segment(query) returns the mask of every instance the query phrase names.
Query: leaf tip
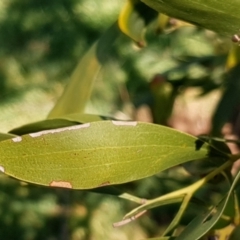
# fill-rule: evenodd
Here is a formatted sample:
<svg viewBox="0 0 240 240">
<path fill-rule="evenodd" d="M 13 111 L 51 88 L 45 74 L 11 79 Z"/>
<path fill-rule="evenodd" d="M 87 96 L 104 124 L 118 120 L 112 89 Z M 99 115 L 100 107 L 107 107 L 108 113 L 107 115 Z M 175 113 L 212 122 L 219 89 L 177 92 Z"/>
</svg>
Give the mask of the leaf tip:
<svg viewBox="0 0 240 240">
<path fill-rule="evenodd" d="M 113 226 L 114 228 L 122 226 L 127 224 L 135 220 L 140 217 L 148 211 L 146 210 L 142 210 L 144 211 L 140 212 L 134 216 L 133 216 L 129 218 L 123 219 L 123 220 L 119 222 L 113 223 Z"/>
</svg>

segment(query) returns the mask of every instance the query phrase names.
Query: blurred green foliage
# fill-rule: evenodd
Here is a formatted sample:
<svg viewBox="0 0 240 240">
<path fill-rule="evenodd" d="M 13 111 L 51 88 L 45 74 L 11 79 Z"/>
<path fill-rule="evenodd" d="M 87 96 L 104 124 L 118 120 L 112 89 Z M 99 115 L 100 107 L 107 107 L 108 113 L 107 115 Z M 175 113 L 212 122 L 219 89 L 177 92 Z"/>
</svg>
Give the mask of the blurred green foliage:
<svg viewBox="0 0 240 240">
<path fill-rule="evenodd" d="M 42 119 L 47 115 L 57 97 L 61 94 L 68 79 L 76 64 L 90 46 L 117 18 L 123 4 L 121 0 L 50 0 L 20 0 L 1 0 L 0 7 L 0 110 L 1 132 L 6 132 L 13 128 L 26 123 Z M 122 118 L 132 118 L 132 109 L 147 104 L 153 109 L 158 95 L 159 75 L 169 84 L 176 94 L 181 94 L 187 87 L 196 87 L 201 89 L 202 96 L 214 89 L 222 87 L 226 77 L 225 66 L 230 47 L 229 41 L 211 32 L 192 26 L 177 27 L 173 23 L 166 26 L 165 33 L 160 35 L 157 20 L 150 24 L 146 33 L 147 47 L 140 50 L 130 39 L 123 35 L 113 44 L 112 59 L 104 69 L 96 82 L 92 97 L 88 107 L 88 112 L 114 116 L 120 111 Z M 157 236 L 169 222 L 177 210 L 178 204 L 155 209 L 137 221 L 118 229 L 112 229 L 111 225 L 135 205 L 118 199 L 114 197 L 81 191 L 56 190 L 32 185 L 22 185 L 17 181 L 1 175 L 0 182 L 0 239 L 9 239 L 30 240 L 44 239 L 48 240 L 61 239 L 83 240 L 92 239 L 131 239 L 131 240 Z M 190 177 L 179 167 L 150 178 L 123 185 L 122 189 L 137 196 L 147 198 L 153 198 L 184 186 L 196 180 L 198 176 Z M 217 202 L 221 194 L 228 186 L 214 187 L 215 193 L 210 194 L 213 186 L 209 185 L 198 193 L 198 197 L 206 201 Z M 187 223 L 199 210 L 194 204 L 183 219 L 183 224 Z M 230 119 L 226 118 L 224 123 Z M 237 107 L 233 104 L 232 108 Z"/>
</svg>

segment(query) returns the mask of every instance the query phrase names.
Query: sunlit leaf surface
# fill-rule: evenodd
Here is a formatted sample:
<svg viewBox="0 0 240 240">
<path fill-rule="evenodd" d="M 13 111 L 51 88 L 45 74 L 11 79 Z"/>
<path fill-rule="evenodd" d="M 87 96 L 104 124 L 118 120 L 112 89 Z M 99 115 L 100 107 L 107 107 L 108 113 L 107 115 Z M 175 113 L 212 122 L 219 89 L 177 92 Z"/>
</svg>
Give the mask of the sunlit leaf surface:
<svg viewBox="0 0 240 240">
<path fill-rule="evenodd" d="M 113 184 L 117 184 L 132 181 L 150 176 L 173 166 L 192 160 L 201 159 L 205 159 L 208 152 L 206 143 L 198 150 L 195 149 L 195 137 L 182 133 L 170 128 L 152 124 L 133 122 L 105 121 L 90 123 L 70 127 L 44 131 L 17 137 L 0 143 L 0 170 L 9 175 L 24 181 L 55 187 L 61 187 L 79 189 L 89 189 Z"/>
</svg>

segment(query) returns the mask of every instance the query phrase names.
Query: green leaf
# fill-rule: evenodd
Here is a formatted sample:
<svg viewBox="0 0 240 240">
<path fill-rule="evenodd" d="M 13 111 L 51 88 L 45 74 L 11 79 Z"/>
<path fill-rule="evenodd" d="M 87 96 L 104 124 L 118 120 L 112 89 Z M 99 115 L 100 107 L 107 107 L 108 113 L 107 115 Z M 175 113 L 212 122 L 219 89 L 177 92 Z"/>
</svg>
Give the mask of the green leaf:
<svg viewBox="0 0 240 240">
<path fill-rule="evenodd" d="M 230 1 L 222 0 L 180 0 L 182 1 L 176 0 L 140 0 L 157 11 L 161 12 L 170 16 L 190 22 L 197 25 L 217 32 L 224 35 L 231 37 L 239 32 L 239 28 L 240 17 L 238 9 L 240 9 L 240 0 L 228 0 Z"/>
<path fill-rule="evenodd" d="M 197 240 L 201 238 L 203 236 L 217 223 L 224 211 L 226 207 L 234 189 L 238 181 L 240 176 L 240 172 L 238 172 L 228 193 L 217 206 L 211 209 L 211 210 L 204 214 L 202 214 L 196 217 L 183 231 L 176 239 L 177 240 Z"/>
<path fill-rule="evenodd" d="M 238 240 L 240 235 L 240 226 L 236 226 L 236 227 L 233 231 L 229 237 L 229 239 L 227 240 Z"/>
<path fill-rule="evenodd" d="M 89 50 L 81 60 L 71 77 L 70 81 L 61 97 L 56 104 L 49 114 L 48 118 L 60 117 L 64 115 L 75 113 L 83 113 L 85 109 L 87 101 L 88 101 L 91 94 L 93 85 L 102 67 L 106 61 L 109 57 L 111 49 L 115 40 L 118 36 L 120 32 L 116 23 L 112 27 L 107 30 L 102 36 Z"/>
<path fill-rule="evenodd" d="M 140 0 L 127 0 L 124 7 L 123 7 L 119 17 L 118 20 L 119 28 L 120 26 L 121 31 L 131 38 L 140 46 L 144 46 L 146 45 L 144 36 L 147 24 L 152 20 L 157 17 L 157 12 L 140 2 Z"/>
<path fill-rule="evenodd" d="M 115 184 L 119 184 L 147 177 L 184 162 L 199 159 L 207 159 L 208 150 L 208 146 L 205 142 L 200 150 L 195 150 L 195 137 L 169 128 L 153 124 L 133 122 L 107 121 L 101 121 L 52 130 L 49 130 L 17 137 L 6 141 L 0 142 L 0 169 L 7 174 L 24 181 L 54 187 L 62 187 L 78 189 L 88 189 Z"/>
<path fill-rule="evenodd" d="M 227 79 L 227 83 L 225 87 L 225 90 L 221 99 L 217 106 L 216 111 L 213 117 L 213 121 L 212 126 L 213 126 L 212 133 L 215 136 L 219 136 L 221 133 L 222 128 L 226 122 L 228 122 L 234 115 L 234 113 L 240 104 L 240 93 L 239 95 L 240 89 L 240 68 L 239 70 L 240 65 L 238 65 L 232 69 L 229 74 Z"/>
<path fill-rule="evenodd" d="M 67 115 L 57 118 L 53 119 L 49 119 L 28 124 L 22 126 L 11 130 L 10 133 L 12 133 L 18 135 L 22 135 L 39 131 L 53 129 L 71 126 L 78 124 L 90 122 L 99 121 L 106 119 L 110 119 L 110 117 L 107 117 L 90 114 L 84 114 L 78 113 L 76 114 L 71 114 Z"/>
</svg>

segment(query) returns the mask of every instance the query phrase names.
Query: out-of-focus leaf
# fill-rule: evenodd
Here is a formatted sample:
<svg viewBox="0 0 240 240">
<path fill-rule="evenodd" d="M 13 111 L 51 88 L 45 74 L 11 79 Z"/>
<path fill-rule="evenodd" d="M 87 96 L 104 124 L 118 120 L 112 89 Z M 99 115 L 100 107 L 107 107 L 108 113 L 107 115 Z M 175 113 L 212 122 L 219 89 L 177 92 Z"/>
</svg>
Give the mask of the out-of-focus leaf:
<svg viewBox="0 0 240 240">
<path fill-rule="evenodd" d="M 220 240 L 229 240 L 229 237 L 233 231 L 235 227 L 234 224 L 230 224 L 228 225 L 223 228 L 213 231 L 213 233 L 211 233 L 212 231 L 210 233 L 207 237 L 209 237 L 206 239 L 214 239 L 218 238 Z M 239 236 L 238 234 L 238 238 L 239 240 Z"/>
<path fill-rule="evenodd" d="M 81 60 L 71 77 L 70 81 L 62 95 L 54 107 L 49 114 L 48 118 L 60 117 L 64 115 L 75 113 L 83 113 L 87 102 L 88 101 L 92 91 L 92 87 L 96 78 L 100 71 L 103 65 L 109 57 L 112 46 L 115 40 L 119 34 L 119 30 L 116 22 L 112 27 L 107 30 L 102 36 L 89 50 Z"/>
<path fill-rule="evenodd" d="M 240 171 L 236 176 L 230 189 L 228 193 L 216 207 L 212 209 L 208 212 L 204 214 L 202 214 L 196 217 L 183 231 L 176 239 L 177 240 L 197 240 L 201 238 L 203 236 L 217 223 L 224 211 L 235 187 L 238 181 L 240 176 Z"/>
<path fill-rule="evenodd" d="M 169 16 L 168 16 L 164 14 L 159 14 L 158 16 L 157 23 L 158 27 L 157 25 L 157 32 L 162 32 L 166 27 L 169 21 Z"/>
<path fill-rule="evenodd" d="M 189 161 L 199 159 L 207 159 L 208 149 L 208 144 L 204 143 L 200 150 L 195 150 L 195 137 L 169 128 L 153 124 L 133 122 L 107 121 L 96 122 L 64 128 L 44 131 L 17 137 L 0 143 L 0 169 L 8 175 L 12 176 L 21 180 L 47 186 L 72 188 L 77 189 L 89 189 L 107 185 L 117 184 L 132 181 L 150 176 L 176 165 Z"/>
<path fill-rule="evenodd" d="M 158 74 L 152 79 L 150 83 L 150 87 L 151 93 L 153 97 L 152 111 L 154 122 L 154 123 L 166 125 L 169 118 L 172 112 L 172 111 L 176 96 L 177 96 L 178 92 L 177 88 L 174 88 L 172 84 L 168 82 L 167 81 L 164 77 Z"/>
<path fill-rule="evenodd" d="M 236 111 L 240 105 L 240 69 L 238 64 L 237 66 L 232 69 L 228 76 L 227 81 L 226 88 L 222 97 L 216 109 L 216 111 L 213 117 L 212 124 L 212 135 L 215 136 L 219 136 L 221 133 L 222 128 L 225 123 L 229 121 L 234 114 L 234 111 Z"/>
<path fill-rule="evenodd" d="M 240 49 L 238 45 L 234 45 L 231 49 L 228 54 L 228 56 L 226 64 L 226 69 L 230 69 L 234 67 L 239 64 L 240 64 Z"/>
<path fill-rule="evenodd" d="M 154 19 L 157 15 L 156 11 L 148 7 L 144 4 L 139 1 L 141 0 L 127 0 L 124 7 L 123 7 L 118 20 L 118 23 L 121 30 L 124 33 L 135 41 L 136 41 L 139 46 L 145 46 L 146 43 L 144 37 L 146 25 L 148 24 L 150 20 Z"/>
<path fill-rule="evenodd" d="M 12 134 L 3 133 L 0 133 L 0 141 L 1 141 L 13 138 L 16 136 Z"/>
<path fill-rule="evenodd" d="M 236 226 L 235 228 L 229 237 L 228 240 L 238 240 L 240 235 L 240 226 Z"/>
<path fill-rule="evenodd" d="M 240 7 L 240 1 L 236 0 L 228 0 L 230 1 L 221 0 L 215 1 L 217 0 L 180 0 L 182 1 L 176 0 L 140 0 L 154 9 L 158 11 L 168 15 L 200 26 L 217 32 L 230 37 L 238 33 L 239 29 L 240 16 L 238 10 Z"/>
<path fill-rule="evenodd" d="M 83 114 L 79 113 L 75 114 L 71 114 L 63 116 L 59 118 L 51 119 L 49 119 L 28 124 L 22 126 L 14 129 L 9 132 L 18 135 L 24 135 L 24 134 L 36 132 L 44 130 L 53 129 L 71 126 L 78 124 L 90 122 L 100 121 L 103 120 L 110 119 L 110 117 L 107 117 L 90 114 Z"/>
</svg>

